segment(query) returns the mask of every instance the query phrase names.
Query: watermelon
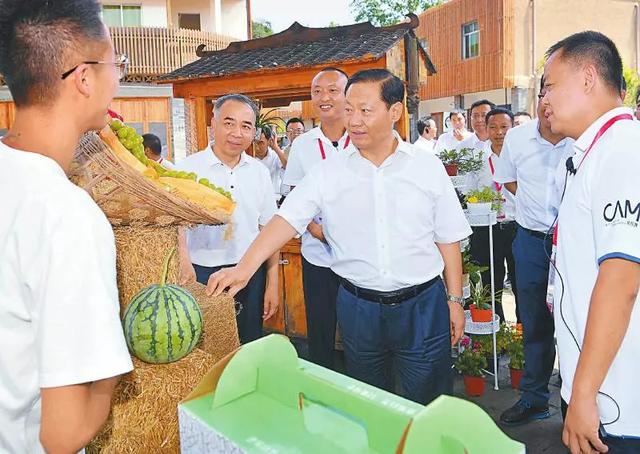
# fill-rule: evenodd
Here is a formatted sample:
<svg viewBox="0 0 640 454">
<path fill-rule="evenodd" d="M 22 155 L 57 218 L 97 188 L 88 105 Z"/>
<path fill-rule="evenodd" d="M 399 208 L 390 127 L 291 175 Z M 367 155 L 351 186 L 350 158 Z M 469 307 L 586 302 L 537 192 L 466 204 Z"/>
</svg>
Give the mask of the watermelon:
<svg viewBox="0 0 640 454">
<path fill-rule="evenodd" d="M 160 283 L 149 286 L 143 289 L 135 295 L 125 310 L 123 321 L 124 332 L 127 344 L 131 353 L 141 360 L 152 364 L 162 364 L 176 361 L 186 356 L 195 348 L 201 337 L 203 324 L 201 311 L 194 297 L 185 289 L 179 286 L 166 283 L 169 261 L 175 250 L 175 246 L 167 255 L 164 260 Z"/>
</svg>

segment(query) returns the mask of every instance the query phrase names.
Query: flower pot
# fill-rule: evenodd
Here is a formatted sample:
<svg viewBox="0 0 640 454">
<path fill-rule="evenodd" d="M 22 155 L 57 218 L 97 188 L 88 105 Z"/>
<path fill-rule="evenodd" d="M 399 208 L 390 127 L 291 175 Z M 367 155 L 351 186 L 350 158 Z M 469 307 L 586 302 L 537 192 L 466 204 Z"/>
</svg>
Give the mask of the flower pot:
<svg viewBox="0 0 640 454">
<path fill-rule="evenodd" d="M 510 368 L 511 387 L 514 389 L 518 389 L 520 388 L 520 384 L 524 371 L 521 369 L 516 369 Z"/>
<path fill-rule="evenodd" d="M 445 167 L 446 171 L 449 176 L 457 176 L 458 174 L 458 164 L 447 164 L 449 165 L 445 165 Z"/>
<path fill-rule="evenodd" d="M 492 202 L 483 202 L 473 203 L 467 202 L 468 213 L 474 215 L 487 215 L 491 212 Z"/>
<path fill-rule="evenodd" d="M 465 392 L 468 396 L 473 397 L 478 397 L 483 395 L 485 390 L 485 381 L 484 377 L 470 376 L 464 375 L 463 378 L 465 386 Z"/>
<path fill-rule="evenodd" d="M 471 318 L 473 322 L 492 322 L 492 313 L 491 309 L 477 309 L 474 303 L 470 307 Z"/>
</svg>

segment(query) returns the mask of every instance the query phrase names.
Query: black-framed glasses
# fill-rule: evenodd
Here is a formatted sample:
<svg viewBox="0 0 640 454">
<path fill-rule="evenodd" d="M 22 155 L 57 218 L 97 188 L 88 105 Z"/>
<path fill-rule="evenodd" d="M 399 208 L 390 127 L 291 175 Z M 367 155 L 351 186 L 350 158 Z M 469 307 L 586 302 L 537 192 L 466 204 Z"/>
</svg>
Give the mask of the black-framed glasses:
<svg viewBox="0 0 640 454">
<path fill-rule="evenodd" d="M 71 69 L 62 74 L 61 79 L 64 80 L 75 71 L 76 71 L 79 66 L 83 64 L 94 65 L 102 64 L 111 65 L 115 65 L 118 70 L 119 81 L 121 80 L 126 76 L 129 64 L 129 58 L 124 54 L 117 54 L 116 57 L 116 61 L 112 62 L 102 61 L 86 61 L 82 62 Z"/>
</svg>

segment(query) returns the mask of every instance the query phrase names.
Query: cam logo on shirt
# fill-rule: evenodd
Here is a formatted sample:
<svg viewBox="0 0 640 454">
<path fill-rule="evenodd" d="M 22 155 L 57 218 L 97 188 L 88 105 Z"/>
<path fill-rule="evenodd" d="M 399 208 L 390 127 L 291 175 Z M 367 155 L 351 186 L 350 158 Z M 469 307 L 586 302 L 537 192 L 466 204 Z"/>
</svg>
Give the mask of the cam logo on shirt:
<svg viewBox="0 0 640 454">
<path fill-rule="evenodd" d="M 617 201 L 614 203 L 609 203 L 605 205 L 603 212 L 604 220 L 607 222 L 607 226 L 612 226 L 622 224 L 626 224 L 637 228 L 640 221 L 640 203 L 635 204 L 628 200 L 623 201 Z"/>
</svg>

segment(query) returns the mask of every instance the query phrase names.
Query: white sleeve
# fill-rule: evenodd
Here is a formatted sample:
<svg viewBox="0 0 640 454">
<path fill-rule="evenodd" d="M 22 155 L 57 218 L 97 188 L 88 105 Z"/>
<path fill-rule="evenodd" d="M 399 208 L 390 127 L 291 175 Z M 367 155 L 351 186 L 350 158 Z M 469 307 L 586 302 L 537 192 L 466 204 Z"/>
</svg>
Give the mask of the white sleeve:
<svg viewBox="0 0 640 454">
<path fill-rule="evenodd" d="M 58 387 L 89 382 L 116 376 L 128 372 L 133 368 L 124 337 L 121 323 L 116 278 L 116 257 L 114 236 L 108 221 L 88 197 L 77 204 L 75 209 L 57 216 L 57 222 L 48 229 L 50 235 L 41 251 L 44 269 L 36 295 L 36 309 L 33 317 L 40 382 L 42 388 Z"/>
<path fill-rule="evenodd" d="M 438 138 L 434 147 L 434 154 L 439 155 L 446 147 L 445 140 L 446 142 L 446 134 L 448 133 L 443 133 Z"/>
<path fill-rule="evenodd" d="M 304 149 L 300 147 L 301 141 L 296 139 L 291 146 L 289 156 L 285 170 L 282 183 L 289 186 L 297 186 L 305 176 L 305 173 L 302 164 L 302 153 L 304 153 Z"/>
<path fill-rule="evenodd" d="M 505 138 L 501 152 L 501 165 L 495 167 L 495 172 L 493 179 L 498 183 L 502 184 L 516 182 L 517 180 L 517 172 L 513 160 L 513 153 L 511 150 L 513 143 L 512 135 L 510 133 L 514 130 L 509 130 Z"/>
<path fill-rule="evenodd" d="M 327 161 L 323 161 L 304 177 L 300 183 L 291 192 L 284 201 L 280 209 L 277 214 L 284 219 L 300 234 L 304 233 L 312 219 L 321 212 L 321 190 L 322 173 L 324 165 Z"/>
<path fill-rule="evenodd" d="M 591 205 L 595 244 L 598 264 L 610 258 L 620 258 L 640 263 L 640 186 L 637 181 L 637 171 L 640 166 L 640 155 L 635 148 L 619 153 L 613 153 L 613 157 L 603 157 L 597 170 L 597 175 L 591 190 Z M 638 142 L 630 142 L 625 146 L 630 147 Z"/>
<path fill-rule="evenodd" d="M 271 179 L 270 173 L 266 167 L 261 165 L 260 168 L 260 172 L 262 183 L 262 196 L 263 200 L 261 206 L 259 221 L 259 225 L 263 226 L 268 223 L 277 211 L 276 201 L 274 197 L 274 185 Z"/>
<path fill-rule="evenodd" d="M 434 240 L 436 243 L 447 244 L 458 242 L 470 236 L 472 231 L 462 209 L 459 200 L 452 183 L 445 170 L 443 165 L 439 163 L 438 170 L 441 190 L 436 201 L 435 208 L 435 223 Z"/>
</svg>

